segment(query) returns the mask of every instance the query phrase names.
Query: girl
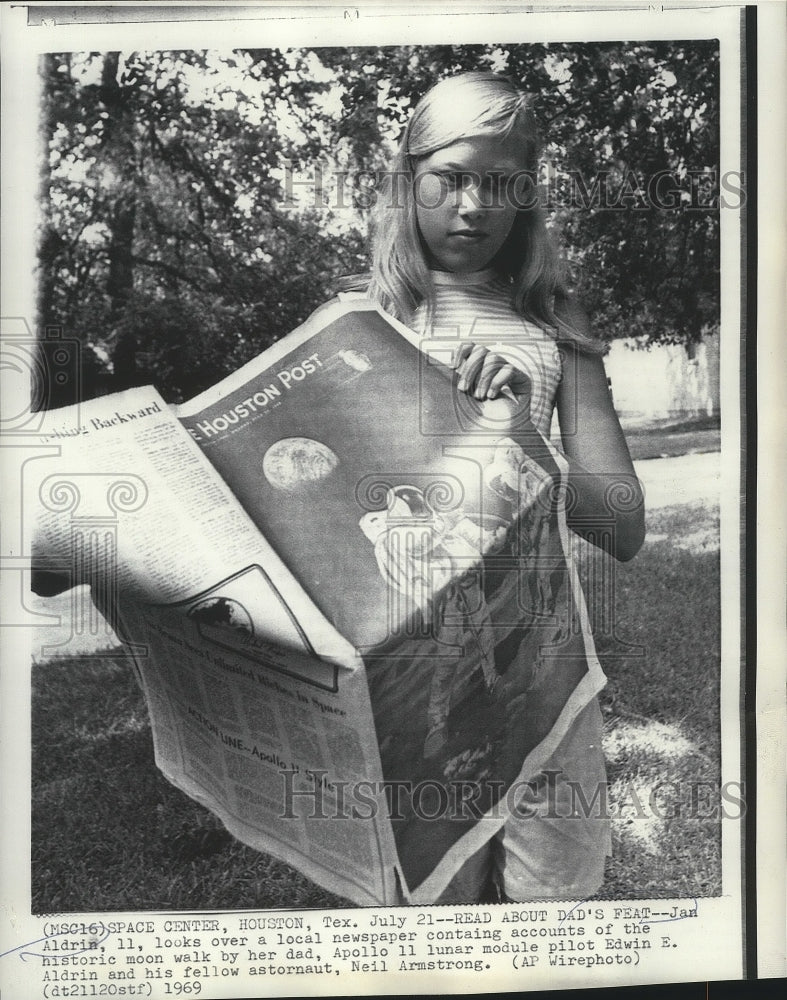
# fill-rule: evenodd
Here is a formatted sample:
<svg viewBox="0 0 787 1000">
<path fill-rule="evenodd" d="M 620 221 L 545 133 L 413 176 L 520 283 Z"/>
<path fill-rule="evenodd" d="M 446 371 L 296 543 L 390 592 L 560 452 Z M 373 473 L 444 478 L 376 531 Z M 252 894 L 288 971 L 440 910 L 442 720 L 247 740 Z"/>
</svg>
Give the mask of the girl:
<svg viewBox="0 0 787 1000">
<path fill-rule="evenodd" d="M 432 88 L 416 106 L 377 202 L 374 226 L 372 277 L 365 294 L 425 337 L 459 337 L 453 362 L 460 390 L 481 400 L 507 394 L 529 410 L 532 424 L 547 439 L 555 406 L 569 468 L 568 524 L 622 561 L 634 557 L 645 535 L 642 497 L 622 431 L 612 405 L 601 357 L 601 345 L 592 337 L 582 311 L 568 293 L 534 193 L 540 145 L 528 98 L 506 77 L 478 71 L 445 79 Z M 547 779 L 534 783 L 532 811 L 539 819 L 509 820 L 501 833 L 464 865 L 439 902 L 467 902 L 489 899 L 587 898 L 599 889 L 610 844 L 608 821 L 602 817 L 565 817 L 571 782 L 579 783 L 589 798 L 605 780 L 599 706 L 594 700 L 578 717 L 544 770 Z"/>
</svg>

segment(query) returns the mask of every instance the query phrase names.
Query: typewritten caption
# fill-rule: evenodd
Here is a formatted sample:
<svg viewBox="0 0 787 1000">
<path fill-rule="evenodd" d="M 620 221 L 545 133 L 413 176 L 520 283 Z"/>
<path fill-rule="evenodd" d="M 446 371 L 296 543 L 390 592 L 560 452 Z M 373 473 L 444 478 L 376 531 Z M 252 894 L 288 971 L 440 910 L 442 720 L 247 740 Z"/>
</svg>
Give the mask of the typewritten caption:
<svg viewBox="0 0 787 1000">
<path fill-rule="evenodd" d="M 225 913 L 215 916 L 157 916 L 83 921 L 72 918 L 42 918 L 43 937 L 5 953 L 2 961 L 24 961 L 27 975 L 39 982 L 42 997 L 146 996 L 151 997 L 221 995 L 220 981 L 268 981 L 287 976 L 334 977 L 353 973 L 411 975 L 442 972 L 535 974 L 535 970 L 639 967 L 642 963 L 655 968 L 681 948 L 680 929 L 699 917 L 696 900 L 643 905 L 600 902 L 558 905 L 540 903 L 468 908 L 442 907 L 265 914 Z"/>
</svg>

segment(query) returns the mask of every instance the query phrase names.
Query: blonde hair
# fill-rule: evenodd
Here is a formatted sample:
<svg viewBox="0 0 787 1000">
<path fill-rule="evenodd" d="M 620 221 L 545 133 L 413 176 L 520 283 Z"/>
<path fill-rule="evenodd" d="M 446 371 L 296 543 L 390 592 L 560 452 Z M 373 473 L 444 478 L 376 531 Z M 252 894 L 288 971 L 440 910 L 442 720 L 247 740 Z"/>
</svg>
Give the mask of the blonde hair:
<svg viewBox="0 0 787 1000">
<path fill-rule="evenodd" d="M 414 169 L 418 160 L 453 143 L 476 136 L 513 137 L 521 142 L 522 162 L 527 173 L 535 182 L 542 145 L 528 96 L 507 77 L 489 72 L 469 72 L 441 80 L 421 98 L 410 117 L 391 167 L 384 177 L 372 215 L 372 273 L 366 294 L 399 319 L 407 323 L 422 302 L 430 314 L 434 305 L 434 285 L 425 258 L 417 223 L 414 190 Z M 556 309 L 556 303 L 569 300 L 565 277 L 546 227 L 543 209 L 535 198 L 532 205 L 519 208 L 509 236 L 494 263 L 497 270 L 511 282 L 511 305 L 521 316 L 545 328 L 558 339 L 569 340 L 587 349 L 600 350 L 600 342 L 578 330 L 569 318 L 572 310 Z"/>
</svg>

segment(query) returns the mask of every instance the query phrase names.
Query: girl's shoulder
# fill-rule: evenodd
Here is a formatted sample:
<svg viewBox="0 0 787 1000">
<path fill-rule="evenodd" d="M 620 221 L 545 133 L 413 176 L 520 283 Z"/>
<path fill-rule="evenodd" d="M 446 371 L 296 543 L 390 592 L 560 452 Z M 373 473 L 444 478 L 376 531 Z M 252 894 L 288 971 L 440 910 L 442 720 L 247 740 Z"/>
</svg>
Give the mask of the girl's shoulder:
<svg viewBox="0 0 787 1000">
<path fill-rule="evenodd" d="M 371 272 L 363 272 L 354 274 L 341 276 L 336 281 L 337 294 L 341 296 L 344 295 L 357 294 L 364 298 L 368 291 L 371 281 Z"/>
<path fill-rule="evenodd" d="M 344 302 L 366 300 L 368 297 L 363 290 L 347 290 L 345 291 L 339 291 L 331 298 L 317 306 L 309 316 L 308 319 L 310 321 L 318 317 L 331 307 Z"/>
<path fill-rule="evenodd" d="M 555 294 L 553 307 L 555 316 L 560 325 L 556 332 L 556 339 L 561 342 L 592 342 L 596 339 L 593 335 L 588 314 L 576 293 L 565 290 L 559 290 Z"/>
<path fill-rule="evenodd" d="M 342 276 L 337 279 L 335 284 L 336 294 L 327 304 L 339 302 L 357 301 L 367 299 L 371 278 L 371 273 L 362 273 Z"/>
</svg>

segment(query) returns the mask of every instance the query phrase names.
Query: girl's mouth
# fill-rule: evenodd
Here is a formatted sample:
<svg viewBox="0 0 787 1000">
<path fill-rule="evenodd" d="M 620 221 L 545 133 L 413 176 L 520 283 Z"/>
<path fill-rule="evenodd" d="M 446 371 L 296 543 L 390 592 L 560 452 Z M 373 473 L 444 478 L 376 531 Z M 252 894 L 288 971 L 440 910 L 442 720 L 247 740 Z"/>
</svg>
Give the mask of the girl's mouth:
<svg viewBox="0 0 787 1000">
<path fill-rule="evenodd" d="M 486 239 L 486 234 L 480 231 L 472 230 L 461 230 L 459 231 L 450 232 L 448 235 L 461 241 L 469 241 L 471 242 Z"/>
</svg>

